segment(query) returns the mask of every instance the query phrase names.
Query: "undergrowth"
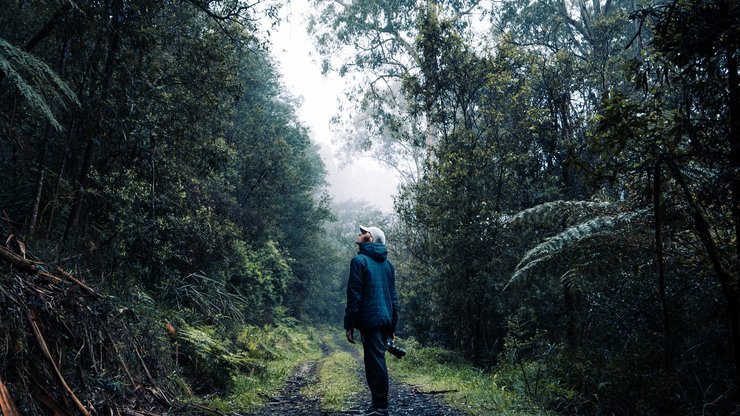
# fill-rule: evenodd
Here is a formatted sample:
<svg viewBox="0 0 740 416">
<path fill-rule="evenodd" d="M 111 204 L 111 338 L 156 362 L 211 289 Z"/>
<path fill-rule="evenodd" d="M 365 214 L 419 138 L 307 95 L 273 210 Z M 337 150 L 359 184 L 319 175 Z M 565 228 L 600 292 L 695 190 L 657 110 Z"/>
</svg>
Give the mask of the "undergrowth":
<svg viewBox="0 0 740 416">
<path fill-rule="evenodd" d="M 466 362 L 452 352 L 441 348 L 431 347 L 423 347 L 412 338 L 398 341 L 399 345 L 407 349 L 408 353 L 403 359 L 388 357 L 387 361 L 389 370 L 392 377 L 416 387 L 421 392 L 436 394 L 450 406 L 473 415 L 489 415 L 494 414 L 503 416 L 546 415 L 551 414 L 535 406 L 523 393 L 511 388 L 513 381 L 520 378 L 515 369 L 500 371 L 485 371 L 477 368 Z"/>
<path fill-rule="evenodd" d="M 183 350 L 189 356 L 185 357 L 184 368 L 198 371 L 198 380 L 224 380 L 220 394 L 212 394 L 204 396 L 194 396 L 191 400 L 212 409 L 227 413 L 251 411 L 263 405 L 268 398 L 277 394 L 298 365 L 308 361 L 318 360 L 321 355 L 315 330 L 309 327 L 280 324 L 262 326 L 244 325 L 229 339 L 219 337 L 212 327 L 187 328 L 179 338 L 183 343 Z"/>
</svg>

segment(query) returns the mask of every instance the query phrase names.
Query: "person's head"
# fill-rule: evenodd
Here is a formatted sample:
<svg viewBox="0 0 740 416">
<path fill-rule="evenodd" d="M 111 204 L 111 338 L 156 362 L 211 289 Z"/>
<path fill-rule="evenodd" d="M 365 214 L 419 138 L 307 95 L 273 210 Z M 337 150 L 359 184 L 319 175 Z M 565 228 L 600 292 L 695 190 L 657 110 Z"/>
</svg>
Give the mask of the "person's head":
<svg viewBox="0 0 740 416">
<path fill-rule="evenodd" d="M 359 226 L 360 232 L 358 235 L 356 242 L 358 244 L 369 242 L 375 242 L 385 244 L 385 236 L 383 231 L 377 227 L 365 227 L 367 226 Z"/>
</svg>

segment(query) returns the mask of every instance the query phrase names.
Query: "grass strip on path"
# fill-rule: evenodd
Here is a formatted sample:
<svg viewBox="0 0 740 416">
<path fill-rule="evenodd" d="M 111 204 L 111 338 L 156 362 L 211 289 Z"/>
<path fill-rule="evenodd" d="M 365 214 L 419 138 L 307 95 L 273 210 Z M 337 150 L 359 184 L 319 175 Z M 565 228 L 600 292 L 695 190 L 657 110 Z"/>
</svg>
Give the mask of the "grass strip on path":
<svg viewBox="0 0 740 416">
<path fill-rule="evenodd" d="M 359 377 L 360 371 L 360 364 L 348 350 L 341 348 L 337 345 L 338 339 L 334 333 L 338 330 L 328 329 L 325 335 L 321 337 L 321 341 L 325 344 L 329 352 L 318 364 L 318 372 L 317 383 L 306 387 L 302 393 L 309 397 L 319 397 L 322 402 L 322 410 L 332 412 L 349 412 L 358 400 L 358 396 L 363 390 L 363 384 Z"/>
</svg>

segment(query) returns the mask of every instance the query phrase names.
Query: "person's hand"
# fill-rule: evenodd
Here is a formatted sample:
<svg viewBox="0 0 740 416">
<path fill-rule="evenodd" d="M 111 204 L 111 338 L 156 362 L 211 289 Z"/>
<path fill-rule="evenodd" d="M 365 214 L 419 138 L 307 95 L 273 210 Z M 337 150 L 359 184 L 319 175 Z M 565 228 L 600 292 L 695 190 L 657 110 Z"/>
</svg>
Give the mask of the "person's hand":
<svg viewBox="0 0 740 416">
<path fill-rule="evenodd" d="M 354 344 L 355 343 L 354 334 L 354 329 L 350 329 L 346 330 L 346 337 L 349 342 Z"/>
</svg>

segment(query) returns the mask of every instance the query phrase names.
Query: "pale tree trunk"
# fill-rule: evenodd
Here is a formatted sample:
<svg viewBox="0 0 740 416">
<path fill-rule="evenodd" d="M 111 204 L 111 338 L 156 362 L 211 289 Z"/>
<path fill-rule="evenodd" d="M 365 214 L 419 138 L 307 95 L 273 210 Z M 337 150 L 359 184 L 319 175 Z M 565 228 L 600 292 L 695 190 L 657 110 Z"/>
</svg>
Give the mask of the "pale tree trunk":
<svg viewBox="0 0 740 416">
<path fill-rule="evenodd" d="M 39 211 L 41 200 L 45 177 L 46 169 L 45 164 L 40 163 L 38 168 L 39 168 L 38 180 L 37 180 L 34 198 L 31 215 L 29 223 L 28 235 L 28 239 L 33 238 Z"/>
</svg>

